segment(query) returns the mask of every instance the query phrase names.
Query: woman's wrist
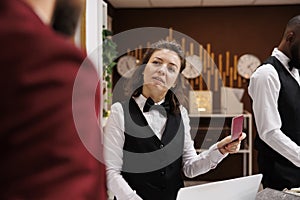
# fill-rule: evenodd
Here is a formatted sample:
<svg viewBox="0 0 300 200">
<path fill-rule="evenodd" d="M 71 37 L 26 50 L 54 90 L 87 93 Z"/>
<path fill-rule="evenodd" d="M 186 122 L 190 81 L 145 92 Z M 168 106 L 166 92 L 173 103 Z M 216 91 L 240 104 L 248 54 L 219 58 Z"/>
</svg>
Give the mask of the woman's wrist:
<svg viewBox="0 0 300 200">
<path fill-rule="evenodd" d="M 229 153 L 224 149 L 226 148 L 222 147 L 217 149 L 219 150 L 221 154 L 226 155 L 224 154 Z"/>
</svg>

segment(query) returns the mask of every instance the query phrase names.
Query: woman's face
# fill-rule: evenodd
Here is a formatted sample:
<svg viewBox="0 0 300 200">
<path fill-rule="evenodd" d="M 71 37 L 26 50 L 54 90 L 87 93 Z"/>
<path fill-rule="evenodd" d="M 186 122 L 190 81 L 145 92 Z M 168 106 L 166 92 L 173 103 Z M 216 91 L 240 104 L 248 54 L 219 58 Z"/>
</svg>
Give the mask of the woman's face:
<svg viewBox="0 0 300 200">
<path fill-rule="evenodd" d="M 147 97 L 151 96 L 153 98 L 163 98 L 167 92 L 170 87 L 174 86 L 180 71 L 181 65 L 181 61 L 178 55 L 173 51 L 166 49 L 162 49 L 156 51 L 153 53 L 145 67 L 144 76 L 143 95 Z"/>
</svg>

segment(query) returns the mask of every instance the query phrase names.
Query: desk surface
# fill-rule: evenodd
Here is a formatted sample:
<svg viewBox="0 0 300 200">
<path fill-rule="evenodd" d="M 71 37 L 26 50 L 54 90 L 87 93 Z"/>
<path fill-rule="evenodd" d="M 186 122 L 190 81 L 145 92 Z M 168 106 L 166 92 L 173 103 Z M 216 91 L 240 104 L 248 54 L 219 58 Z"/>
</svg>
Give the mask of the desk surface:
<svg viewBox="0 0 300 200">
<path fill-rule="evenodd" d="M 258 193 L 256 197 L 256 200 L 299 200 L 300 198 L 300 196 L 298 196 L 284 192 L 275 190 L 268 188 L 266 188 Z"/>
</svg>

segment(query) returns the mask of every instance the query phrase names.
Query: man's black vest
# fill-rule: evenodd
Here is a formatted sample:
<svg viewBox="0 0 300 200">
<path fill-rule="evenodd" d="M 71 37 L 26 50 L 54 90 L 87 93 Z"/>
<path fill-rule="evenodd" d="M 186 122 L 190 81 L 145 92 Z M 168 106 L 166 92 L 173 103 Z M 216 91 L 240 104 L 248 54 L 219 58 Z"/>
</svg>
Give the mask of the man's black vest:
<svg viewBox="0 0 300 200">
<path fill-rule="evenodd" d="M 281 131 L 286 135 L 300 147 L 300 87 L 295 79 L 291 75 L 284 67 L 279 60 L 272 56 L 263 63 L 266 64 L 271 64 L 276 70 L 279 76 L 281 86 L 279 94 L 278 104 L 278 108 L 282 123 Z M 300 187 L 300 168 L 297 167 L 288 160 L 275 151 L 258 137 L 257 134 L 255 141 L 255 146 L 259 153 L 259 160 L 260 168 L 265 173 L 269 174 L 270 178 L 270 183 L 266 183 L 268 187 L 272 187 L 272 184 L 274 184 L 274 189 L 284 189 L 284 187 L 290 188 L 293 187 Z M 273 137 L 271 135 L 267 137 Z"/>
<path fill-rule="evenodd" d="M 167 114 L 167 120 L 164 132 L 162 136 L 161 140 L 157 137 L 149 126 L 144 116 L 133 98 L 123 103 L 122 104 L 124 112 L 125 130 L 125 140 L 123 150 L 123 164 L 121 173 L 132 189 L 136 191 L 139 196 L 144 200 L 175 200 L 179 189 L 183 186 L 183 180 L 181 175 L 182 165 L 182 155 L 184 140 L 184 128 L 180 113 L 178 114 Z"/>
</svg>

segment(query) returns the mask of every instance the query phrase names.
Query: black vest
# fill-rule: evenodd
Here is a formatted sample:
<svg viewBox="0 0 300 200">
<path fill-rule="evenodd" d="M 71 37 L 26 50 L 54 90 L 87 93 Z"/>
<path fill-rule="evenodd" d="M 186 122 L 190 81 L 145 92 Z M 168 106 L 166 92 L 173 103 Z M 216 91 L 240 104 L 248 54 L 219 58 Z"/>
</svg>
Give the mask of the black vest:
<svg viewBox="0 0 300 200">
<path fill-rule="evenodd" d="M 279 60 L 272 56 L 263 63 L 265 64 L 269 63 L 275 68 L 279 76 L 280 83 L 281 85 L 278 102 L 278 108 L 280 115 L 282 123 L 281 131 L 286 135 L 292 140 L 300 146 L 300 87 L 295 79 L 291 75 L 284 67 Z M 300 186 L 300 168 L 297 167 L 288 160 L 275 151 L 259 138 L 258 134 L 255 139 L 255 146 L 259 153 L 259 165 L 265 165 L 260 167 L 264 173 L 269 173 L 272 178 L 277 177 L 277 180 L 272 180 L 275 185 L 281 185 L 288 188 Z M 274 189 L 283 189 L 285 188 L 278 187 Z"/>
<path fill-rule="evenodd" d="M 182 165 L 182 156 L 184 140 L 184 126 L 181 118 L 181 114 L 167 114 L 167 120 L 165 129 L 161 140 L 157 137 L 149 126 L 146 120 L 135 101 L 131 98 L 130 100 L 123 103 L 122 104 L 124 112 L 125 130 L 125 140 L 123 150 L 123 163 L 121 175 L 143 200 L 175 200 L 179 189 L 183 186 L 183 180 L 181 175 Z"/>
</svg>

